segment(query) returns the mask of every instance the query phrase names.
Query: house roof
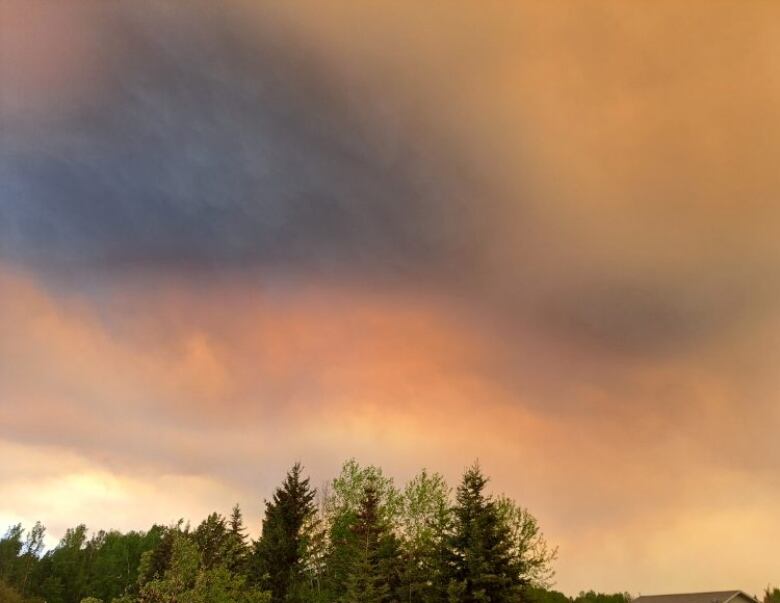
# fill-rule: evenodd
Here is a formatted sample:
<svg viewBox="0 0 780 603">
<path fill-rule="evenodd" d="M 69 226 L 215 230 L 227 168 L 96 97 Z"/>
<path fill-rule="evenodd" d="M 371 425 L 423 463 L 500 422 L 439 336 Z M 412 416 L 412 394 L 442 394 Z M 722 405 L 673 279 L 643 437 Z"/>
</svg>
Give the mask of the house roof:
<svg viewBox="0 0 780 603">
<path fill-rule="evenodd" d="M 721 591 L 694 593 L 674 594 L 644 596 L 640 596 L 634 599 L 632 603 L 738 603 L 738 601 L 745 601 L 757 603 L 755 598 L 739 590 L 733 590 L 729 591 Z"/>
</svg>

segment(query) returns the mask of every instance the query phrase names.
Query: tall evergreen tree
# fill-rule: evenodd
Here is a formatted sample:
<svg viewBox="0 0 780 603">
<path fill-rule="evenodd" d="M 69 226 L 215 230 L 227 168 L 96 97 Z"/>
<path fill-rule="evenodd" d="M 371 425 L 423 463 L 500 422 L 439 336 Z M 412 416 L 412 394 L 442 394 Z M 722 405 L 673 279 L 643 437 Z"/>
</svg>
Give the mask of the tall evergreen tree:
<svg viewBox="0 0 780 603">
<path fill-rule="evenodd" d="M 247 539 L 246 531 L 240 506 L 237 503 L 233 508 L 229 522 L 228 545 L 226 564 L 230 571 L 236 573 L 244 573 L 247 569 L 249 550 Z"/>
<path fill-rule="evenodd" d="M 451 600 L 460 603 L 499 603 L 520 601 L 522 597 L 522 588 L 525 584 L 522 562 L 512 552 L 513 541 L 507 524 L 503 521 L 497 503 L 483 492 L 488 479 L 483 475 L 477 464 L 467 469 L 457 490 L 453 531 L 450 542 L 452 556 L 449 592 Z"/>
<path fill-rule="evenodd" d="M 299 600 L 307 582 L 304 574 L 305 562 L 304 558 L 308 543 L 308 535 L 305 530 L 316 511 L 314 500 L 316 492 L 310 487 L 309 478 L 302 478 L 302 466 L 297 462 L 288 473 L 284 482 L 275 492 L 271 501 L 267 502 L 261 537 L 256 543 L 254 553 L 254 579 L 271 592 L 272 603 Z"/>
<path fill-rule="evenodd" d="M 372 485 L 367 485 L 365 490 L 355 522 L 352 528 L 354 552 L 352 565 L 346 581 L 346 592 L 342 599 L 343 603 L 382 603 L 394 599 L 393 595 L 398 588 L 399 560 L 399 543 L 381 514 L 379 493 Z"/>
<path fill-rule="evenodd" d="M 244 525 L 242 512 L 239 505 L 235 504 L 232 510 L 229 525 L 230 533 L 238 540 L 242 542 L 246 542 L 246 535 L 245 533 L 246 529 Z"/>
</svg>

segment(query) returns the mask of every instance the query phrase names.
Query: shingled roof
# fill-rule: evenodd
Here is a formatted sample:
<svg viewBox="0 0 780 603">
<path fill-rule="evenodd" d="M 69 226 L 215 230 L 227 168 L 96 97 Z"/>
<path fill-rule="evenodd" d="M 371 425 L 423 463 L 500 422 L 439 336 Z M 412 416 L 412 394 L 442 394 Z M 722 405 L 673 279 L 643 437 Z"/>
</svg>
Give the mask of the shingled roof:
<svg viewBox="0 0 780 603">
<path fill-rule="evenodd" d="M 633 599 L 632 603 L 758 603 L 755 598 L 739 590 L 733 590 L 729 591 L 720 591 L 696 593 L 676 594 L 641 596 Z"/>
</svg>

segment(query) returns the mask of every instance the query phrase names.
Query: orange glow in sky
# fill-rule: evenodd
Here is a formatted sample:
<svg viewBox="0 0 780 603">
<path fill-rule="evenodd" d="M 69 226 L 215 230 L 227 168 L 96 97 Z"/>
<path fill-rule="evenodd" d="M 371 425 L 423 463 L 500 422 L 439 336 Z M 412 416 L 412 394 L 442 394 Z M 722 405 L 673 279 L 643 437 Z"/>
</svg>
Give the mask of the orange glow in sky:
<svg viewBox="0 0 780 603">
<path fill-rule="evenodd" d="M 0 5 L 0 510 L 0 525 L 41 519 L 55 539 L 70 525 L 128 529 L 229 509 L 238 500 L 257 533 L 262 500 L 296 459 L 322 484 L 349 457 L 380 465 L 400 482 L 423 467 L 442 471 L 454 484 L 463 468 L 478 457 L 496 491 L 511 495 L 537 515 L 549 541 L 558 546 L 557 589 L 644 593 L 742 588 L 755 594 L 779 577 L 776 556 L 780 533 L 780 385 L 776 363 L 780 349 L 780 171 L 780 5 L 767 2 L 394 2 L 319 1 L 188 3 L 35 2 L 7 0 Z"/>
</svg>

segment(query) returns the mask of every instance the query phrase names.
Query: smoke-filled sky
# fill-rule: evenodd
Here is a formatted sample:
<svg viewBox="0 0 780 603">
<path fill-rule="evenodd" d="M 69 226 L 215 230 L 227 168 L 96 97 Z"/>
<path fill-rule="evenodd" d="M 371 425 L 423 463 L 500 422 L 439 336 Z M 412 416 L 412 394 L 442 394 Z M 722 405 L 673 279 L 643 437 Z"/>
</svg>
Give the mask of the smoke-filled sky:
<svg viewBox="0 0 780 603">
<path fill-rule="evenodd" d="M 452 482 L 478 457 L 493 485 L 530 508 L 559 552 L 556 587 L 570 594 L 586 588 L 641 593 L 742 588 L 754 593 L 780 577 L 780 235 L 780 5 L 766 1 L 449 2 L 318 0 L 195 2 L 0 0 L 0 523 L 44 521 L 55 540 L 69 525 L 129 529 L 242 505 L 258 531 L 262 499 L 299 458 L 317 484 L 332 476 L 346 457 L 379 464 L 401 483 L 423 466 L 442 471 Z"/>
</svg>

